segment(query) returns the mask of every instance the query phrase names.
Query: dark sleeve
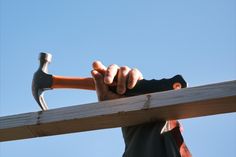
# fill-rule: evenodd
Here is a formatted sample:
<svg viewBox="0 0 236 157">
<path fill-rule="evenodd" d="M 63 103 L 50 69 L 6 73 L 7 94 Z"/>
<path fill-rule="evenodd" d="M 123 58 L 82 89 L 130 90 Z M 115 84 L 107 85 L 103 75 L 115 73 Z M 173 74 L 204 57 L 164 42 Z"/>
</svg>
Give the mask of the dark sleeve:
<svg viewBox="0 0 236 157">
<path fill-rule="evenodd" d="M 160 121 L 157 122 L 153 123 L 148 123 L 134 126 L 124 127 L 123 126 L 122 131 L 125 143 L 125 151 L 122 157 L 166 157 L 166 153 L 165 148 L 163 135 L 162 137 L 160 133 L 165 123 L 166 122 Z"/>
<path fill-rule="evenodd" d="M 183 142 L 183 138 L 180 131 L 179 126 L 177 126 L 170 130 L 171 131 L 162 132 L 162 130 L 166 123 L 165 121 L 158 121 L 156 122 L 148 123 L 132 126 L 127 127 L 123 127 L 122 130 L 123 135 L 125 144 L 125 151 L 123 155 L 123 157 L 181 157 L 180 153 L 184 143 Z M 191 155 L 189 152 L 188 154 L 183 157 L 190 157 Z"/>
</svg>

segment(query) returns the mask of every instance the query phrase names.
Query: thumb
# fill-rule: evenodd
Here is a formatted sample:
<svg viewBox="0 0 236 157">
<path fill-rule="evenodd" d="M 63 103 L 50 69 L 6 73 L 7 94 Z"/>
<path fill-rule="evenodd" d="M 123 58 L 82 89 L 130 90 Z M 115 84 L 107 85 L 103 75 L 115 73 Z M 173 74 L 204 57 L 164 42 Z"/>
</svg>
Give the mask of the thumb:
<svg viewBox="0 0 236 157">
<path fill-rule="evenodd" d="M 104 83 L 104 79 L 103 75 L 96 70 L 92 70 L 91 73 L 94 79 L 95 84 L 95 88 L 97 93 L 98 98 L 100 101 L 103 100 L 104 95 L 103 97 L 103 95 L 107 93 L 109 90 L 108 86 Z"/>
</svg>

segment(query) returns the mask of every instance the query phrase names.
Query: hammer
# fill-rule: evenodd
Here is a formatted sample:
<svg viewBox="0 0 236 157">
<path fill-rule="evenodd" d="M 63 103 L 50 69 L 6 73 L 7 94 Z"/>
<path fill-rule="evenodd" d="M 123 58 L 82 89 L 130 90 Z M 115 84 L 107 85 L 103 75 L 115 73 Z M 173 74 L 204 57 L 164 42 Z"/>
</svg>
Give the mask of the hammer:
<svg viewBox="0 0 236 157">
<path fill-rule="evenodd" d="M 90 90 L 95 90 L 95 86 L 93 78 L 89 77 L 70 77 L 60 76 L 49 74 L 48 73 L 48 66 L 52 59 L 52 55 L 49 53 L 45 53 L 41 52 L 39 56 L 39 60 L 40 64 L 38 69 L 34 74 L 32 82 L 32 93 L 36 101 L 39 105 L 43 111 L 48 109 L 48 107 L 44 99 L 43 95 L 45 90 L 55 89 L 62 88 L 70 88 Z M 126 93 L 123 95 L 128 96 L 133 96 L 137 95 L 163 91 L 183 88 L 187 87 L 187 83 L 186 82 L 181 75 L 177 75 L 173 77 L 168 79 L 154 80 L 156 79 L 148 80 L 139 80 L 136 85 L 133 89 L 126 89 Z M 117 87 L 113 86 L 108 87 L 114 92 L 116 92 L 116 88 Z"/>
</svg>

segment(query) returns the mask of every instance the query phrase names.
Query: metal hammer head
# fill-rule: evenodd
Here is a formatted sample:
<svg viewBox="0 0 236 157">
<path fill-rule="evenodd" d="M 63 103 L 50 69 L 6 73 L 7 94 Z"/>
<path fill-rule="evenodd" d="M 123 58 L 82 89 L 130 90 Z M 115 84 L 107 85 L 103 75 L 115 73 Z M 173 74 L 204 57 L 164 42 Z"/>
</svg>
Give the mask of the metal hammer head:
<svg viewBox="0 0 236 157">
<path fill-rule="evenodd" d="M 35 99 L 43 111 L 48 109 L 48 107 L 45 101 L 43 96 L 43 92 L 46 90 L 51 89 L 52 83 L 52 75 L 48 74 L 48 64 L 51 62 L 52 56 L 50 53 L 40 53 L 39 58 L 40 64 L 38 69 L 34 74 L 32 82 L 32 93 Z"/>
</svg>

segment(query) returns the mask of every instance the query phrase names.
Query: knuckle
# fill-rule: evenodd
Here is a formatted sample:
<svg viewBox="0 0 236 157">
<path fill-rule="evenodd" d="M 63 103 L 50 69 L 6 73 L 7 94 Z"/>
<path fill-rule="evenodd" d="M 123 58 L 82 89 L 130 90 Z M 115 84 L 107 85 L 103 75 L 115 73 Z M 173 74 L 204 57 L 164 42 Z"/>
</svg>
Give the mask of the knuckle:
<svg viewBox="0 0 236 157">
<path fill-rule="evenodd" d="M 112 64 L 107 68 L 111 69 L 113 68 L 117 68 L 120 67 L 116 64 Z"/>
<path fill-rule="evenodd" d="M 123 71 L 127 71 L 131 69 L 127 66 L 123 66 L 119 68 Z"/>
<path fill-rule="evenodd" d="M 133 77 L 139 74 L 138 70 L 136 69 L 131 69 L 130 72 L 130 77 Z"/>
<path fill-rule="evenodd" d="M 106 75 L 112 75 L 115 71 L 116 73 L 117 69 L 119 69 L 118 65 L 114 64 L 110 65 L 107 69 L 106 73 L 108 74 Z"/>
<path fill-rule="evenodd" d="M 142 77 L 142 73 L 136 68 L 134 68 L 131 70 L 134 75 L 138 75 L 138 76 Z"/>
<path fill-rule="evenodd" d="M 136 73 L 140 73 L 140 71 L 136 68 L 134 68 L 133 67 L 132 72 Z"/>
</svg>

